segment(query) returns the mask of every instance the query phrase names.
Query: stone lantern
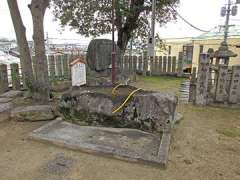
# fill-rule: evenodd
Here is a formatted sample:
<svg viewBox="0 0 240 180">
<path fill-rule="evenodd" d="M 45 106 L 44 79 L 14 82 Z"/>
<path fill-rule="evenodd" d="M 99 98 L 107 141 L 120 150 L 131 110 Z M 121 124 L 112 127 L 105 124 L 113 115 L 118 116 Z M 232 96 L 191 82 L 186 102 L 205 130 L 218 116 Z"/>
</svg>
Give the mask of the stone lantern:
<svg viewBox="0 0 240 180">
<path fill-rule="evenodd" d="M 220 47 L 219 48 L 215 53 L 214 56 L 216 59 L 216 66 L 220 64 L 223 64 L 228 66 L 229 65 L 229 61 L 231 57 L 235 57 L 238 55 L 236 54 L 230 50 L 229 49 L 227 44 L 224 40 L 224 42 L 222 42 Z"/>
</svg>

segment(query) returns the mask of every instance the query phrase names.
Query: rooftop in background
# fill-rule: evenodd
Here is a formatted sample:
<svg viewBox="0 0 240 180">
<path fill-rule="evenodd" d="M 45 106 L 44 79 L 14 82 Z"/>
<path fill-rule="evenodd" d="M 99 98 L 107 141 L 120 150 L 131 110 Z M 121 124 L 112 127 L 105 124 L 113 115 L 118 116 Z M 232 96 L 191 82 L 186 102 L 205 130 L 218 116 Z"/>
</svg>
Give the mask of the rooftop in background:
<svg viewBox="0 0 240 180">
<path fill-rule="evenodd" d="M 0 50 L 0 65 L 2 63 L 3 64 L 7 64 L 8 65 L 12 63 L 20 63 L 20 59 L 16 57 L 12 56 L 9 54 L 7 54 Z"/>
<path fill-rule="evenodd" d="M 205 33 L 204 33 L 201 35 L 193 38 L 193 40 L 197 40 L 212 39 L 223 39 L 224 35 L 224 27 L 217 27 L 215 28 L 209 32 Z M 240 25 L 236 25 L 234 26 L 230 26 L 229 29 L 229 38 L 240 38 Z"/>
</svg>

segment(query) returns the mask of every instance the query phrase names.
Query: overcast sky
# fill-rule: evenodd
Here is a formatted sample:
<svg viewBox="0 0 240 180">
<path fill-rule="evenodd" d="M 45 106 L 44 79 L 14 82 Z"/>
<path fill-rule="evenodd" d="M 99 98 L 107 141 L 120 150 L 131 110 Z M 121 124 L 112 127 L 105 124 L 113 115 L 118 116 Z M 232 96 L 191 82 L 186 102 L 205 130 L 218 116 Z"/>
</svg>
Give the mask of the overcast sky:
<svg viewBox="0 0 240 180">
<path fill-rule="evenodd" d="M 196 26 L 202 29 L 209 30 L 223 23 L 223 18 L 220 17 L 220 9 L 228 0 L 180 0 L 180 5 L 177 11 L 190 22 Z M 157 31 L 160 34 L 161 38 L 190 37 L 196 36 L 202 33 L 194 29 L 188 25 L 178 18 L 177 22 L 169 22 L 166 26 L 162 27 L 156 27 Z M 89 40 L 77 34 L 73 31 L 70 31 L 68 27 L 63 32 L 57 22 L 53 21 L 53 16 L 49 8 L 46 13 L 45 20 L 45 32 L 48 32 L 50 38 L 74 39 L 78 39 L 83 43 Z M 0 0 L 0 21 L 1 25 L 0 32 L 0 37 L 5 37 L 15 39 L 15 35 L 12 23 L 7 4 L 7 0 Z M 27 38 L 31 41 L 32 33 L 32 21 L 30 12 L 27 6 L 31 0 L 18 0 L 18 2 L 23 21 L 27 29 Z M 240 24 L 240 21 L 231 21 L 231 24 Z M 238 16 L 232 17 L 232 19 L 240 19 L 240 12 Z"/>
</svg>

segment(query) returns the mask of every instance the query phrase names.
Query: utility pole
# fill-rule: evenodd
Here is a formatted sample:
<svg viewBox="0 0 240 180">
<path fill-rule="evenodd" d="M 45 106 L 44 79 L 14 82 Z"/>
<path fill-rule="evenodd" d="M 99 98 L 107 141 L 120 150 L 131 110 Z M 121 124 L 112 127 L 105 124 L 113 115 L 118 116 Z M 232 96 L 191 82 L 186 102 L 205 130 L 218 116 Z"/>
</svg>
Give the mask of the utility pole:
<svg viewBox="0 0 240 180">
<path fill-rule="evenodd" d="M 236 0 L 235 3 L 230 0 L 228 0 L 228 1 L 227 5 L 223 6 L 221 10 L 221 15 L 222 17 L 226 17 L 224 28 L 224 39 L 219 48 L 214 54 L 214 56 L 216 59 L 216 65 L 219 65 L 221 59 L 225 65 L 228 65 L 231 57 L 235 57 L 238 55 L 236 54 L 230 50 L 229 49 L 227 41 L 228 41 L 229 27 L 233 25 L 229 25 L 230 17 L 231 16 L 236 16 L 237 14 L 238 6 L 236 5 L 240 3 L 240 0 Z"/>
<path fill-rule="evenodd" d="M 226 16 L 225 26 L 224 30 L 225 28 L 224 33 L 224 43 L 228 44 L 227 43 L 228 35 L 229 31 L 228 33 L 229 29 L 229 22 L 230 18 L 231 6 L 231 0 L 228 0 L 228 3 L 226 13 L 227 13 Z"/>
<path fill-rule="evenodd" d="M 230 19 L 231 14 L 232 16 L 236 16 L 237 14 L 237 10 L 238 8 L 236 4 L 240 4 L 240 1 L 238 0 L 236 0 L 236 3 L 232 3 L 232 1 L 230 0 L 228 0 L 228 2 L 226 6 L 222 7 L 221 14 L 222 17 L 226 17 L 224 29 L 224 39 L 223 43 L 226 44 L 227 44 L 227 42 L 229 31 L 229 27 L 233 25 L 229 25 Z M 232 6 L 233 5 L 235 6 Z"/>
<path fill-rule="evenodd" d="M 116 59 L 116 55 L 115 40 L 115 32 L 114 34 L 115 28 L 115 0 L 112 0 L 112 85 L 116 84 L 115 83 L 116 75 L 116 65 L 115 67 Z"/>
</svg>

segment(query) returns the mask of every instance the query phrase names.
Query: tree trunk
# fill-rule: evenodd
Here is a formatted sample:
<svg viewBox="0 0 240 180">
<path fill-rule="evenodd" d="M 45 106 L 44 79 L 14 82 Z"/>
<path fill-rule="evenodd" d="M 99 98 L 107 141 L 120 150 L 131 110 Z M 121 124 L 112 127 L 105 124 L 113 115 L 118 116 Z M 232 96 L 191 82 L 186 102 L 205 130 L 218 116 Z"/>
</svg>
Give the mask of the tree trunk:
<svg viewBox="0 0 240 180">
<path fill-rule="evenodd" d="M 129 33 L 126 31 L 123 30 L 125 29 L 120 29 L 118 32 L 118 39 L 117 44 L 120 49 L 122 54 L 124 54 L 126 50 L 127 46 L 128 43 L 131 37 L 131 33 Z"/>
<path fill-rule="evenodd" d="M 138 7 L 143 7 L 144 1 L 145 0 L 131 0 L 130 9 L 131 14 L 127 16 L 126 21 L 123 25 L 122 22 L 119 17 L 116 20 L 116 25 L 118 32 L 118 40 L 117 44 L 123 54 L 124 54 L 128 43 L 131 38 L 131 35 L 134 30 L 138 27 L 138 24 L 137 24 L 139 16 L 141 12 L 141 8 Z"/>
<path fill-rule="evenodd" d="M 44 16 L 46 9 L 49 5 L 49 0 L 32 0 L 30 5 L 29 6 L 30 9 L 32 14 L 33 24 L 33 36 L 35 53 L 36 67 L 35 71 L 36 73 L 36 80 L 38 87 L 37 91 L 36 89 L 35 99 L 41 100 L 41 101 L 45 102 L 49 101 L 50 93 L 49 83 L 48 74 L 48 69 L 47 60 L 45 52 L 44 28 Z"/>
<path fill-rule="evenodd" d="M 13 24 L 15 31 L 17 42 L 19 48 L 20 56 L 20 60 L 22 75 L 23 79 L 23 83 L 24 85 L 31 94 L 34 90 L 34 79 L 32 67 L 32 62 L 28 44 L 26 37 L 26 30 L 23 24 L 21 16 L 19 10 L 17 2 L 17 0 L 7 0 L 11 16 Z"/>
</svg>

